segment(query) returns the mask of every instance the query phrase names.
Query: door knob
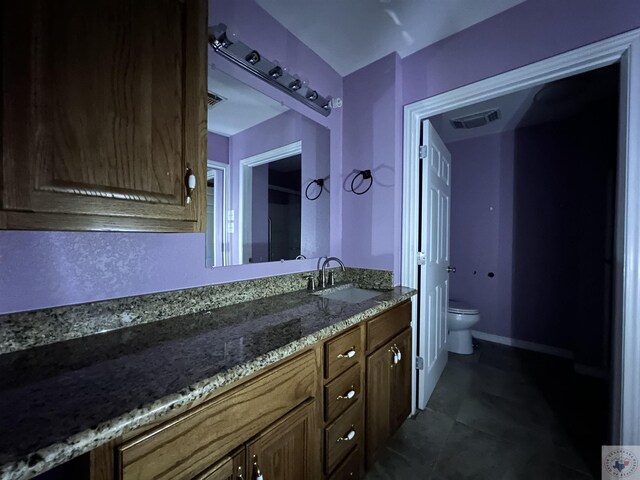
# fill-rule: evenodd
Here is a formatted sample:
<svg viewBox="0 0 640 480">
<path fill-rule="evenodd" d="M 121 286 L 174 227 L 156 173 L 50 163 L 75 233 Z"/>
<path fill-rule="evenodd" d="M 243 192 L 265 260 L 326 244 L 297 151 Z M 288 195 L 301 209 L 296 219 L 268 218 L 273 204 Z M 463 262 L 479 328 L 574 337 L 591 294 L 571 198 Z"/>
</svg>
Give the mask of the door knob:
<svg viewBox="0 0 640 480">
<path fill-rule="evenodd" d="M 447 270 L 448 273 L 454 273 L 456 272 L 456 268 L 454 267 L 448 266 L 446 270 Z"/>
</svg>

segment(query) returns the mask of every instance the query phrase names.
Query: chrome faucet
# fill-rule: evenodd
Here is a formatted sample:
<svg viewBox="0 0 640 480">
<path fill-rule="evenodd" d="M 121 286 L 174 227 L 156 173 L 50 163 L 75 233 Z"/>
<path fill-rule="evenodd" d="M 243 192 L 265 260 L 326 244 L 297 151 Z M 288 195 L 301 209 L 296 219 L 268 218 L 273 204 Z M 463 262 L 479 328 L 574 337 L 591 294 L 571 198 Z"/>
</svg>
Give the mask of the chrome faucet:
<svg viewBox="0 0 640 480">
<path fill-rule="evenodd" d="M 337 262 L 340 266 L 342 271 L 345 272 L 345 266 L 343 262 L 339 258 L 335 257 L 328 257 L 322 264 L 322 265 L 319 277 L 319 288 L 325 288 L 326 284 L 326 267 L 332 260 Z"/>
</svg>

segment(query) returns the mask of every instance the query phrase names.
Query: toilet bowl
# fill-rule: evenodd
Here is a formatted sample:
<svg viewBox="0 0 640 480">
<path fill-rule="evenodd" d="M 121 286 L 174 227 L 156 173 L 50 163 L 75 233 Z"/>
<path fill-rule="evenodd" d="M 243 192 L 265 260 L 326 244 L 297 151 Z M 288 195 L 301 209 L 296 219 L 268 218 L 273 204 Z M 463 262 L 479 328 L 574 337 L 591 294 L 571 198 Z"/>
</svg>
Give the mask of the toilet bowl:
<svg viewBox="0 0 640 480">
<path fill-rule="evenodd" d="M 480 319 L 479 310 L 463 302 L 455 300 L 450 300 L 448 308 L 448 328 L 449 332 L 448 339 L 448 351 L 460 354 L 469 354 L 473 353 L 471 329 Z"/>
</svg>

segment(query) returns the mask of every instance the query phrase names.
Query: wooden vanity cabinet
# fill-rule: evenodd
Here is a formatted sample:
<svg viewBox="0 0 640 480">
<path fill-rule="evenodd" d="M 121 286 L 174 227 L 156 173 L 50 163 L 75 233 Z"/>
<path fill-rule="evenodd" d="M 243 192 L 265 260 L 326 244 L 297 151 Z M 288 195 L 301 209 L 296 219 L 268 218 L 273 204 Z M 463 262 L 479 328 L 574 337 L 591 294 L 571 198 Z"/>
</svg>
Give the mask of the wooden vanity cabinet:
<svg viewBox="0 0 640 480">
<path fill-rule="evenodd" d="M 265 480 L 352 480 L 361 478 L 365 463 L 371 466 L 377 453 L 411 413 L 411 302 L 407 301 L 384 312 L 370 320 L 302 351 L 293 358 L 282 361 L 210 398 L 189 406 L 171 418 L 127 435 L 91 452 L 91 480 L 249 480 L 257 477 L 258 468 Z"/>
<path fill-rule="evenodd" d="M 220 461 L 194 478 L 193 480 L 243 480 L 249 478 L 246 474 L 247 470 L 246 453 L 244 448 L 240 448 L 240 449 Z"/>
<path fill-rule="evenodd" d="M 362 470 L 362 457 L 360 453 L 365 441 L 364 416 L 365 329 L 363 325 L 359 325 L 343 333 L 324 342 L 324 418 L 325 422 L 324 435 L 324 473 L 331 478 L 340 478 L 348 469 L 353 478 L 359 478 Z"/>
<path fill-rule="evenodd" d="M 261 467 L 271 472 L 270 480 L 285 480 L 297 478 L 292 474 L 299 471 L 320 472 L 321 467 L 318 455 L 320 436 L 320 403 L 315 400 L 320 396 L 319 381 L 319 352 L 315 349 L 309 349 L 292 359 L 280 363 L 261 374 L 156 426 L 136 434 L 116 446 L 117 479 L 126 480 L 161 479 L 171 480 L 200 478 L 204 475 L 224 475 L 229 467 L 225 462 L 230 453 L 245 446 L 249 463 L 255 454 Z M 302 478 L 317 478 L 310 474 Z"/>
<path fill-rule="evenodd" d="M 257 468 L 265 479 L 284 480 L 315 479 L 321 478 L 317 460 L 317 450 L 319 445 L 314 441 L 315 431 L 315 405 L 310 401 L 295 410 L 259 435 L 247 445 L 247 454 L 249 478 L 257 478 Z"/>
<path fill-rule="evenodd" d="M 411 399 L 412 351 L 410 322 L 411 317 L 410 301 L 391 309 L 368 323 L 368 344 L 375 348 L 367 355 L 366 400 L 366 463 L 369 467 L 373 464 L 380 449 L 407 418 L 411 411 Z M 380 344 L 386 338 L 386 343 Z"/>
<path fill-rule="evenodd" d="M 22 0 L 2 2 L 3 102 L 0 177 L 0 229 L 153 231 L 164 232 L 206 232 L 206 102 L 207 0 L 56 0 Z M 188 202 L 188 174 L 196 175 L 196 187 Z"/>
</svg>

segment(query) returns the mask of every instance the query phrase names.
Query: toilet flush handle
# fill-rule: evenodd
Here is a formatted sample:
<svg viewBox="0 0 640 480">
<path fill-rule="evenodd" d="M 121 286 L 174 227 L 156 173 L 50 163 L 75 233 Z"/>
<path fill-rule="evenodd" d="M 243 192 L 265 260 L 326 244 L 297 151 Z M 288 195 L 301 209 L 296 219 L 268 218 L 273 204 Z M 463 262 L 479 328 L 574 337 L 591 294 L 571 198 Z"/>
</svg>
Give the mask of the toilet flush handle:
<svg viewBox="0 0 640 480">
<path fill-rule="evenodd" d="M 454 273 L 456 272 L 456 268 L 454 267 L 448 266 L 446 270 L 447 270 L 448 273 Z"/>
</svg>

